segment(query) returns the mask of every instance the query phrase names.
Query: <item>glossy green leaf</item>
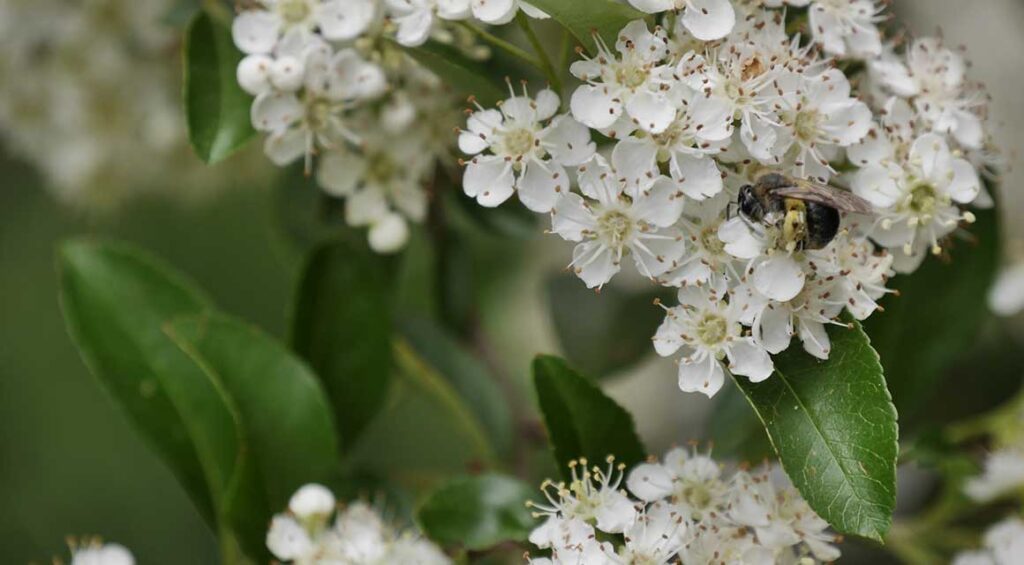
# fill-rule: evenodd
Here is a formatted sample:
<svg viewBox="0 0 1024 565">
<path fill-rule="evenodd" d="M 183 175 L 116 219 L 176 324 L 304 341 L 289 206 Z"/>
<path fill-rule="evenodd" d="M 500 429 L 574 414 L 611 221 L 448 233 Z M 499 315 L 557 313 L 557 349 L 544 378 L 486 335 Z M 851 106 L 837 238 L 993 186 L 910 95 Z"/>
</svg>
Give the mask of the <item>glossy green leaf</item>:
<svg viewBox="0 0 1024 565">
<path fill-rule="evenodd" d="M 470 59 L 454 47 L 433 41 L 429 41 L 420 47 L 406 49 L 407 53 L 425 67 L 439 76 L 462 98 L 475 97 L 483 106 L 492 106 L 509 95 L 506 91 L 488 77 L 498 76 L 493 69 L 482 63 Z"/>
<path fill-rule="evenodd" d="M 588 288 L 576 277 L 570 274 L 551 277 L 547 285 L 548 297 L 554 327 L 567 359 L 584 372 L 599 378 L 628 367 L 652 352 L 651 340 L 664 316 L 664 312 L 652 303 L 657 299 L 668 300 L 673 293 L 658 289 L 645 292 L 630 293 L 615 287 L 604 288 L 599 294 Z"/>
<path fill-rule="evenodd" d="M 559 357 L 540 355 L 533 362 L 533 376 L 539 402 L 556 460 L 563 475 L 569 477 L 568 465 L 573 460 L 583 457 L 591 461 L 602 461 L 611 454 L 616 460 L 629 466 L 644 460 L 647 454 L 637 434 L 632 416 L 605 394 L 595 383 L 573 370 Z"/>
<path fill-rule="evenodd" d="M 246 143 L 255 133 L 250 118 L 251 96 L 241 90 L 236 78 L 236 68 L 243 55 L 234 45 L 229 29 L 215 20 L 205 12 L 199 12 L 186 30 L 184 49 L 184 97 L 190 140 L 195 152 L 204 162 L 212 164 L 225 159 Z"/>
<path fill-rule="evenodd" d="M 507 401 L 493 374 L 483 362 L 467 350 L 445 330 L 427 318 L 415 317 L 401 321 L 401 332 L 412 349 L 442 378 L 453 388 L 486 431 L 496 451 L 501 455 L 510 450 L 513 439 L 513 424 Z"/>
<path fill-rule="evenodd" d="M 891 524 L 895 501 L 896 462 L 898 453 L 896 411 L 892 403 L 877 355 L 858 324 L 854 328 L 832 327 L 829 332 L 832 348 L 829 360 L 821 362 L 795 345 L 775 358 L 776 372 L 765 381 L 755 384 L 742 377 L 735 379 L 758 414 L 788 475 L 813 509 L 839 532 L 881 541 Z"/>
<path fill-rule="evenodd" d="M 775 454 L 761 422 L 739 387 L 726 386 L 715 397 L 715 402 L 708 423 L 709 436 L 713 442 L 715 455 L 722 458 L 753 463 L 759 462 L 767 458 L 774 458 Z"/>
<path fill-rule="evenodd" d="M 889 296 L 882 303 L 886 311 L 876 313 L 865 322 L 864 326 L 880 356 L 895 403 L 905 423 L 914 419 L 940 389 L 938 385 L 949 368 L 976 343 L 983 323 L 989 315 L 986 298 L 998 267 L 1001 253 L 999 216 L 997 210 L 977 211 L 977 220 L 971 231 L 977 241 L 954 240 L 949 247 L 949 258 L 929 257 L 915 273 L 895 277 L 890 286 L 900 292 L 899 296 Z"/>
<path fill-rule="evenodd" d="M 282 507 L 297 488 L 308 482 L 322 480 L 334 473 L 340 460 L 331 410 L 325 392 L 312 371 L 281 344 L 254 327 L 222 315 L 204 314 L 183 318 L 171 323 L 165 330 L 180 347 L 205 369 L 215 375 L 234 400 L 245 424 L 251 449 L 258 460 L 268 498 L 275 507 Z"/>
<path fill-rule="evenodd" d="M 544 11 L 570 31 L 579 42 L 586 46 L 591 53 L 596 53 L 593 35 L 595 30 L 609 46 L 613 46 L 622 28 L 632 21 L 645 18 L 645 14 L 614 0 L 531 0 L 531 4 Z"/>
<path fill-rule="evenodd" d="M 321 380 L 331 402 L 344 449 L 349 450 L 386 401 L 391 374 L 391 336 L 392 268 L 387 259 L 371 252 L 364 245 L 336 239 L 320 246 L 312 252 L 301 276 L 291 321 L 291 342 L 293 350 L 309 363 Z"/>
<path fill-rule="evenodd" d="M 66 243 L 59 249 L 58 262 L 61 287 L 60 302 L 69 333 L 79 349 L 85 363 L 153 448 L 170 468 L 211 526 L 215 524 L 215 503 L 206 481 L 207 472 L 230 477 L 231 464 L 224 462 L 233 458 L 236 450 L 231 447 L 232 418 L 216 391 L 187 390 L 183 382 L 195 382 L 191 364 L 186 362 L 182 371 L 171 371 L 178 349 L 161 333 L 162 324 L 177 316 L 202 313 L 210 304 L 198 290 L 157 261 L 128 246 L 80 240 Z M 228 433 L 223 450 L 210 446 L 206 463 L 189 429 L 192 425 L 212 427 L 210 431 Z M 165 384 L 179 385 L 183 395 L 194 393 L 196 402 L 206 406 L 202 413 L 207 419 L 191 421 Z M 181 375 L 181 381 L 167 378 L 170 372 Z M 216 483 L 223 487 L 226 482 L 224 478 Z"/>
<path fill-rule="evenodd" d="M 496 474 L 486 474 L 478 476 L 457 478 L 445 484 L 426 499 L 417 512 L 417 520 L 427 537 L 444 546 L 456 546 L 475 551 L 484 550 L 509 541 L 518 542 L 525 541 L 536 522 L 526 504 L 535 494 L 534 489 L 514 478 Z"/>
</svg>

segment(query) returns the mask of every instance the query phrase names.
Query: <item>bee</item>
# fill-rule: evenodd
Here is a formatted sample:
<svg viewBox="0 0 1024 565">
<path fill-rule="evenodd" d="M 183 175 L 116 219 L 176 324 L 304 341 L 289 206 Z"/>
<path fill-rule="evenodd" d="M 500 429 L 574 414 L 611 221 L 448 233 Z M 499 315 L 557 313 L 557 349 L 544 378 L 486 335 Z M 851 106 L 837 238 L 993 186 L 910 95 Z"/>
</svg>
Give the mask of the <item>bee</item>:
<svg viewBox="0 0 1024 565">
<path fill-rule="evenodd" d="M 736 204 L 742 217 L 751 223 L 780 229 L 784 240 L 791 249 L 802 250 L 822 249 L 834 239 L 840 228 L 840 211 L 869 215 L 872 211 L 870 204 L 861 198 L 847 191 L 777 173 L 767 173 L 759 176 L 754 184 L 741 187 Z"/>
</svg>

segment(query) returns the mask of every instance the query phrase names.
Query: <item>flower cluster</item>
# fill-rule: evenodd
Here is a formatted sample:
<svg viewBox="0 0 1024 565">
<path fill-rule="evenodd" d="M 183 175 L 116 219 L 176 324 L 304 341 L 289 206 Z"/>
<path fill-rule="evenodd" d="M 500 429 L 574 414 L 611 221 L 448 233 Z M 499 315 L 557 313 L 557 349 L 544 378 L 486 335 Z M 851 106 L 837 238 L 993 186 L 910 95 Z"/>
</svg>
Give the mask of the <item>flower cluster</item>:
<svg viewBox="0 0 1024 565">
<path fill-rule="evenodd" d="M 979 550 L 964 552 L 956 556 L 952 565 L 1013 565 L 1021 563 L 1022 556 L 1024 556 L 1024 521 L 1016 517 L 1011 517 L 991 527 L 984 535 L 984 548 Z"/>
<path fill-rule="evenodd" d="M 302 487 L 290 499 L 287 512 L 274 516 L 267 535 L 267 547 L 278 560 L 299 565 L 311 565 L 319 563 L 339 563 L 353 565 L 369 565 L 385 563 L 399 563 L 413 565 L 448 565 L 451 560 L 435 545 L 409 532 L 400 533 L 387 525 L 373 508 L 362 503 L 355 503 L 339 509 L 332 493 L 322 485 L 310 484 Z"/>
<path fill-rule="evenodd" d="M 440 80 L 392 43 L 392 39 L 405 46 L 418 46 L 433 38 L 472 51 L 479 47 L 458 34 L 451 22 L 473 18 L 488 24 L 508 23 L 520 10 L 533 17 L 547 17 L 530 4 L 517 0 L 261 0 L 252 3 L 234 19 L 232 31 L 235 44 L 246 55 L 237 67 L 237 80 L 244 90 L 255 96 L 250 117 L 255 128 L 266 134 L 265 153 L 279 167 L 303 159 L 307 175 L 313 173 L 314 157 L 319 157 L 317 182 L 328 195 L 345 199 L 345 222 L 354 227 L 367 227 L 370 247 L 384 254 L 402 249 L 409 236 L 409 222 L 422 223 L 428 212 L 428 187 L 434 180 L 438 163 L 455 165 L 449 133 L 458 120 L 457 105 Z"/>
<path fill-rule="evenodd" d="M 485 206 L 497 206 L 515 193 L 530 210 L 551 215 L 552 232 L 575 244 L 570 267 L 589 288 L 601 289 L 630 261 L 639 274 L 659 284 L 679 288 L 678 305 L 671 306 L 653 342 L 659 355 L 679 357 L 679 388 L 712 396 L 721 388 L 727 371 L 759 382 L 773 374 L 772 355 L 787 349 L 795 335 L 809 354 L 826 360 L 831 352 L 827 325 L 850 325 L 840 318 L 863 320 L 877 310 L 891 275 L 913 271 L 929 253 L 941 253 L 944 242 L 961 225 L 975 220 L 966 208 L 983 194 L 978 168 L 994 163 L 984 128 L 985 99 L 979 86 L 966 81 L 962 58 L 932 38 L 903 45 L 884 41 L 878 27 L 884 3 L 870 0 L 630 0 L 631 4 L 660 18 L 652 29 L 643 19 L 625 25 L 612 46 L 595 35 L 596 51 L 571 64 L 570 72 L 581 81 L 561 115 L 557 95 L 545 89 L 532 100 L 524 92 L 494 109 L 477 108 L 460 135 L 460 148 L 470 156 L 464 175 L 464 191 Z M 802 21 L 811 29 L 810 37 L 786 32 Z M 609 141 L 595 148 L 594 133 Z"/>
<path fill-rule="evenodd" d="M 533 565 L 651 563 L 756 563 L 833 561 L 839 557 L 835 536 L 826 531 L 827 527 L 793 488 L 777 486 L 767 472 L 758 474 L 741 469 L 729 475 L 717 461 L 695 450 L 677 448 L 668 452 L 663 459 L 638 465 L 624 477 L 624 467 L 609 457 L 607 467 L 588 468 L 585 459 L 571 464 L 572 478 L 570 484 L 546 482 L 541 487 L 547 499 L 545 503 L 531 503 L 536 515 L 546 520 L 530 534 L 530 542 L 539 548 L 550 551 L 551 558 L 531 558 Z"/>
<path fill-rule="evenodd" d="M 215 168 L 205 167 L 190 151 L 180 99 L 176 30 L 162 21 L 176 4 L 174 0 L 81 2 L 68 3 L 61 0 L 3 0 L 0 5 L 0 115 L 0 141 L 8 152 L 34 166 L 42 175 L 46 185 L 60 200 L 92 212 L 114 207 L 139 192 L 161 190 L 196 199 L 229 180 L 241 183 L 258 179 L 264 170 L 247 159 Z"/>
</svg>

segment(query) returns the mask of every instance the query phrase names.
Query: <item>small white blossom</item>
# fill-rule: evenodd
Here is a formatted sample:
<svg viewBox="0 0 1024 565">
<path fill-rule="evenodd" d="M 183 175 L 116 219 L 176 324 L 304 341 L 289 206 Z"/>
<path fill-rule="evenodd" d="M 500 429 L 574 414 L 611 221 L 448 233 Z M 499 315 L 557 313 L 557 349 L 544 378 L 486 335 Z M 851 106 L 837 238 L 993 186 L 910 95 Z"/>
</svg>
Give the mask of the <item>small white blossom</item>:
<svg viewBox="0 0 1024 565">
<path fill-rule="evenodd" d="M 993 312 L 1001 316 L 1013 316 L 1024 310 L 1024 262 L 1005 267 L 1001 270 L 989 293 L 988 299 L 989 305 Z"/>
<path fill-rule="evenodd" d="M 672 227 L 682 214 L 683 198 L 675 183 L 666 177 L 657 178 L 649 190 L 638 194 L 630 194 L 625 183 L 601 157 L 596 158 L 580 169 L 579 183 L 582 194 L 563 192 L 558 198 L 552 211 L 552 231 L 569 241 L 577 242 L 570 268 L 591 288 L 600 288 L 618 272 L 625 255 L 632 255 L 637 270 L 646 277 L 653 279 L 676 266 L 685 249 L 685 245 L 677 230 Z"/>
<path fill-rule="evenodd" d="M 471 15 L 470 0 L 386 0 L 387 5 L 391 12 L 391 19 L 397 26 L 396 39 L 404 46 L 418 46 L 424 44 L 430 36 L 435 24 L 435 17 L 444 20 L 462 20 L 467 18 Z"/>
<path fill-rule="evenodd" d="M 624 465 L 615 465 L 614 457 L 608 457 L 606 469 L 595 466 L 589 469 L 586 459 L 570 462 L 571 480 L 569 484 L 546 481 L 541 485 L 541 489 L 547 499 L 547 503 L 528 503 L 534 509 L 536 517 L 545 517 L 545 522 L 531 533 L 530 542 L 541 548 L 575 545 L 587 537 L 588 528 L 592 526 L 609 533 L 622 533 L 632 526 L 638 517 L 634 504 L 620 488 L 623 478 Z"/>
<path fill-rule="evenodd" d="M 377 7 L 376 0 L 256 0 L 256 8 L 243 11 L 233 20 L 232 33 L 236 45 L 245 54 L 268 54 L 273 52 L 281 38 L 291 33 L 299 34 L 302 39 L 313 39 L 317 33 L 332 41 L 351 40 L 363 33 L 374 19 Z"/>
<path fill-rule="evenodd" d="M 1024 449 L 1016 448 L 1004 448 L 991 453 L 986 457 L 982 475 L 968 479 L 964 486 L 965 493 L 975 501 L 983 503 L 989 502 L 1024 486 Z"/>
<path fill-rule="evenodd" d="M 710 41 L 723 38 L 731 32 L 736 22 L 736 15 L 730 0 L 629 0 L 630 4 L 641 11 L 652 14 L 673 10 L 682 12 L 680 20 L 682 25 L 696 38 L 703 41 Z"/>
<path fill-rule="evenodd" d="M 774 367 L 769 354 L 755 338 L 746 334 L 741 321 L 745 313 L 741 303 L 733 299 L 724 279 L 716 279 L 699 287 L 683 287 L 678 292 L 679 306 L 666 309 L 667 316 L 654 337 L 655 350 L 664 358 L 680 352 L 678 378 L 679 388 L 685 392 L 700 392 L 711 398 L 723 387 L 726 367 L 733 374 L 745 376 L 753 382 L 763 381 L 772 374 Z"/>
<path fill-rule="evenodd" d="M 570 67 L 571 73 L 585 83 L 574 91 L 571 101 L 572 116 L 587 126 L 600 130 L 612 127 L 620 117 L 626 116 L 642 130 L 653 133 L 664 132 L 676 117 L 676 110 L 665 88 L 671 79 L 670 69 L 665 60 L 668 55 L 667 40 L 664 31 L 659 28 L 652 34 L 643 19 L 629 23 L 620 33 L 616 45 L 617 57 L 602 41 L 598 41 L 598 53 L 596 57 L 574 62 Z"/>
<path fill-rule="evenodd" d="M 475 156 L 467 163 L 463 181 L 464 192 L 486 207 L 498 206 L 517 191 L 523 204 L 537 212 L 549 212 L 561 193 L 568 193 L 570 181 L 563 167 L 581 165 L 593 155 L 595 147 L 586 128 L 567 115 L 555 116 L 560 105 L 559 97 L 552 90 L 544 89 L 532 100 L 528 95 L 512 96 L 499 106 L 500 110 L 480 108 L 469 116 L 466 129 L 459 135 L 459 146 L 463 152 Z"/>
<path fill-rule="evenodd" d="M 78 545 L 71 545 L 71 565 L 135 565 L 135 560 L 131 552 L 122 545 L 115 543 L 103 543 L 94 540 Z"/>
<path fill-rule="evenodd" d="M 651 462 L 637 465 L 630 473 L 626 482 L 630 492 L 643 501 L 650 502 L 667 499 L 685 520 L 700 521 L 707 518 L 727 504 L 729 487 L 722 477 L 723 472 L 720 464 L 707 455 L 681 448 L 674 448 L 665 454 L 662 462 Z"/>
<path fill-rule="evenodd" d="M 1010 517 L 993 526 L 984 534 L 984 548 L 980 550 L 964 552 L 956 556 L 952 565 L 1019 565 L 1024 557 L 1024 522 L 1020 518 Z"/>
<path fill-rule="evenodd" d="M 880 14 L 884 9 L 884 5 L 875 0 L 816 0 L 809 7 L 809 25 L 814 41 L 823 47 L 826 53 L 840 57 L 870 58 L 880 55 L 882 51 L 881 37 L 876 23 L 884 19 Z"/>
</svg>

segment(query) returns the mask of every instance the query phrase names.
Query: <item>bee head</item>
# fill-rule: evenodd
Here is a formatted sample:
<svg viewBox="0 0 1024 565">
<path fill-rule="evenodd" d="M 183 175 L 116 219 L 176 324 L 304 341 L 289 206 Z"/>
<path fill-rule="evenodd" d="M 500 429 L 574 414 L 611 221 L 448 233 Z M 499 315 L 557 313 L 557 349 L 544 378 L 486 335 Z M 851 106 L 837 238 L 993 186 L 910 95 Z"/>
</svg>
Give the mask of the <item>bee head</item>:
<svg viewBox="0 0 1024 565">
<path fill-rule="evenodd" d="M 754 188 L 752 185 L 745 185 L 740 188 L 737 200 L 737 205 L 741 213 L 748 218 L 755 221 L 761 221 L 766 212 L 765 207 L 758 197 Z"/>
</svg>

